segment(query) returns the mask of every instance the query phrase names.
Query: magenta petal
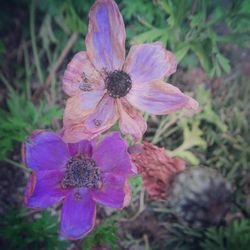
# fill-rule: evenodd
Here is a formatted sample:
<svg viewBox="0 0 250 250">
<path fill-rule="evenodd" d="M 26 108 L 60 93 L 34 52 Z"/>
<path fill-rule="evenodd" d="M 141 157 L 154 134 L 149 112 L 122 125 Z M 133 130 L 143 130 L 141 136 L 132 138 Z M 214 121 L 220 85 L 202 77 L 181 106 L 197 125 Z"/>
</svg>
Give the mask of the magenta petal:
<svg viewBox="0 0 250 250">
<path fill-rule="evenodd" d="M 125 186 L 126 178 L 122 176 L 113 174 L 114 173 L 104 173 L 102 176 L 103 185 L 100 190 L 96 189 L 91 190 L 91 193 L 94 200 L 103 204 L 109 206 L 113 208 L 123 208 L 126 202 L 125 201 L 125 196 L 127 193 L 126 189 L 125 191 Z"/>
<path fill-rule="evenodd" d="M 129 104 L 125 98 L 123 99 L 125 100 L 118 100 L 117 102 L 120 115 L 119 125 L 122 133 L 127 135 L 131 135 L 134 139 L 136 141 L 137 141 L 142 137 L 145 132 L 147 128 L 147 124 L 141 114 L 133 107 Z"/>
<path fill-rule="evenodd" d="M 133 175 L 135 174 L 135 170 L 130 158 L 129 154 L 127 150 L 128 148 L 127 143 L 123 140 L 118 132 L 114 132 L 109 135 L 105 137 L 93 151 L 93 155 L 92 157 L 96 162 L 103 172 L 109 172 L 114 174 L 126 176 L 129 175 Z"/>
<path fill-rule="evenodd" d="M 25 197 L 25 202 L 27 207 L 32 208 L 39 209 L 43 209 L 48 207 L 62 200 L 65 196 L 68 191 L 62 189 L 61 186 L 61 181 L 63 177 L 63 172 L 61 172 L 57 170 L 49 170 L 47 171 L 38 171 L 37 173 L 33 173 L 30 178 L 26 188 Z"/>
<path fill-rule="evenodd" d="M 100 102 L 94 111 L 88 116 L 84 122 L 84 125 L 89 132 L 92 133 L 96 133 L 101 132 L 107 130 L 112 126 L 114 125 L 118 118 L 118 113 L 117 106 L 116 106 L 114 98 L 112 98 L 108 95 L 106 94 Z"/>
<path fill-rule="evenodd" d="M 94 67 L 90 61 L 88 57 L 86 52 L 83 51 L 76 54 L 68 65 L 63 77 L 63 89 L 66 94 L 70 96 L 73 96 L 85 91 L 87 91 L 95 89 L 103 89 L 104 85 L 103 80 L 100 74 Z"/>
<path fill-rule="evenodd" d="M 188 96 L 182 93 L 178 88 L 164 82 L 160 81 L 154 81 L 149 83 L 145 83 L 144 86 L 140 85 L 133 86 L 131 90 L 126 97 L 129 102 L 135 107 L 140 110 L 148 112 L 152 114 L 159 115 L 167 114 L 178 110 L 184 108 L 192 109 L 197 110 L 199 105 L 195 100 Z"/>
<path fill-rule="evenodd" d="M 73 192 L 65 198 L 63 205 L 61 216 L 61 223 L 60 232 L 63 237 L 70 239 L 79 239 L 90 231 L 94 226 L 95 219 L 96 213 L 96 204 L 92 199 L 90 195 L 88 190 L 84 188 L 80 188 L 82 189 Z"/>
<path fill-rule="evenodd" d="M 115 69 L 120 69 L 124 63 L 125 57 L 125 39 L 126 37 L 124 24 L 123 19 L 119 11 L 117 4 L 112 0 L 97 0 L 90 10 L 89 15 L 89 22 L 88 33 L 86 39 L 86 46 L 88 55 L 91 61 L 98 70 L 101 71 L 104 69 L 108 71 L 112 71 Z"/>
<path fill-rule="evenodd" d="M 165 50 L 164 46 L 159 42 L 145 44 L 139 45 L 135 45 L 131 47 L 130 51 L 126 60 L 125 66 L 125 70 L 131 77 L 134 84 L 145 84 L 143 83 L 155 80 L 160 80 L 169 75 L 175 72 L 177 63 L 174 55 L 170 52 Z"/>
<path fill-rule="evenodd" d="M 30 137 L 26 141 L 24 145 L 24 155 L 25 159 L 24 160 L 26 165 L 34 170 L 51 170 L 63 168 L 70 156 L 66 145 L 59 136 L 54 133 L 45 131 L 34 131 Z"/>
<path fill-rule="evenodd" d="M 77 143 L 69 143 L 68 146 L 71 157 L 72 156 L 80 155 L 91 158 L 90 157 L 92 156 L 92 146 L 90 141 L 86 140 L 83 140 Z"/>
</svg>

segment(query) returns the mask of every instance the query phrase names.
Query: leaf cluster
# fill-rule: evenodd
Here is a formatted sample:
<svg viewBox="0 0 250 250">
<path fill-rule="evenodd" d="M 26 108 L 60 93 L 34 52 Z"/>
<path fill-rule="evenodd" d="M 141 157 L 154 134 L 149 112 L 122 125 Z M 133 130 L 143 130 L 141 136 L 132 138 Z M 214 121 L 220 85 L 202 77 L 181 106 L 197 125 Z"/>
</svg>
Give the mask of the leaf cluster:
<svg viewBox="0 0 250 250">
<path fill-rule="evenodd" d="M 123 10 L 124 15 L 128 23 L 131 23 L 129 27 L 130 32 L 128 33 L 132 40 L 132 43 L 141 43 L 161 40 L 171 50 L 175 53 L 177 59 L 183 67 L 191 67 L 195 65 L 199 62 L 206 72 L 211 76 L 220 76 L 224 72 L 229 73 L 231 69 L 229 61 L 224 55 L 220 48 L 221 45 L 229 43 L 244 46 L 249 39 L 250 29 L 250 9 L 248 0 L 228 1 L 224 5 L 222 1 L 214 1 L 170 0 L 148 1 L 140 0 L 136 1 L 130 0 L 124 3 L 125 7 Z"/>
<path fill-rule="evenodd" d="M 25 95 L 16 93 L 18 92 L 13 90 L 9 92 L 8 97 L 6 104 L 6 110 L 0 108 L 0 160 L 3 160 L 7 155 L 17 144 L 20 148 L 20 143 L 24 140 L 26 136 L 34 130 L 38 128 L 46 128 L 57 118 L 61 117 L 62 111 L 58 106 L 54 106 L 48 107 L 45 100 L 40 101 L 39 105 L 35 106 L 32 102 L 26 99 Z"/>
<path fill-rule="evenodd" d="M 191 250 L 195 249 L 206 250 L 245 250 L 249 249 L 250 237 L 250 221 L 246 219 L 243 219 L 239 221 L 234 221 L 233 223 L 223 227 L 202 229 L 188 227 L 177 224 L 174 224 L 167 228 L 167 230 L 170 236 L 166 241 L 165 245 L 166 249 L 181 250 Z"/>
<path fill-rule="evenodd" d="M 65 249 L 71 244 L 59 238 L 58 233 L 58 220 L 57 216 L 53 215 L 48 211 L 44 211 L 40 213 L 36 213 L 35 218 L 30 218 L 24 214 L 24 211 L 18 211 L 13 209 L 6 212 L 3 216 L 0 223 L 1 246 L 4 247 L 1 249 L 18 250 L 23 250 L 32 249 L 36 250 L 45 249 L 51 250 L 60 249 Z"/>
<path fill-rule="evenodd" d="M 118 239 L 117 232 L 117 228 L 115 224 L 114 224 L 116 216 L 114 216 L 107 219 L 106 219 L 99 225 L 98 226 L 94 232 L 84 240 L 83 246 L 83 250 L 89 250 L 93 248 L 91 247 L 98 246 L 102 246 L 106 245 L 110 246 L 112 250 L 118 250 L 117 245 L 116 243 Z"/>
</svg>

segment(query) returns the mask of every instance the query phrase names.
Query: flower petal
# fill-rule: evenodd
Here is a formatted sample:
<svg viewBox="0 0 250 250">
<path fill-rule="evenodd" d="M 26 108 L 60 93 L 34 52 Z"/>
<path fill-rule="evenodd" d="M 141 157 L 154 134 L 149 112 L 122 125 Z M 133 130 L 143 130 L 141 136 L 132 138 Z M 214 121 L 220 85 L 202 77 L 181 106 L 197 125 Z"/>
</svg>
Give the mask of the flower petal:
<svg viewBox="0 0 250 250">
<path fill-rule="evenodd" d="M 35 130 L 32 134 L 27 140 L 24 146 L 25 157 L 24 161 L 26 165 L 34 170 L 53 170 L 63 168 L 70 156 L 66 145 L 59 136 L 54 133 L 46 131 L 41 131 Z"/>
<path fill-rule="evenodd" d="M 66 107 L 64 113 L 64 118 L 63 123 L 64 121 L 64 126 L 68 127 L 74 125 L 74 124 L 78 124 L 83 121 L 86 116 L 90 114 L 94 110 L 101 99 L 105 93 L 101 90 L 96 90 L 94 91 L 84 92 L 81 94 L 72 97 L 67 100 Z"/>
<path fill-rule="evenodd" d="M 130 189 L 130 185 L 128 179 L 125 181 L 124 189 L 125 195 L 123 206 L 123 207 L 127 207 L 129 204 L 131 200 L 132 192 L 131 187 Z"/>
<path fill-rule="evenodd" d="M 82 155 L 86 157 L 91 157 L 92 155 L 92 146 L 90 141 L 88 140 L 83 140 L 77 143 L 69 143 L 68 145 L 69 151 L 71 156 Z"/>
<path fill-rule="evenodd" d="M 124 207 L 125 195 L 125 184 L 126 178 L 122 176 L 109 173 L 103 173 L 102 176 L 103 185 L 100 190 L 98 189 L 92 189 L 91 192 L 92 196 L 94 200 L 103 204 L 109 206 L 113 208 L 122 208 Z"/>
<path fill-rule="evenodd" d="M 82 52 L 77 53 L 73 58 L 68 65 L 63 77 L 63 89 L 66 94 L 70 96 L 73 96 L 77 94 L 81 93 L 85 91 L 89 91 L 95 89 L 103 89 L 104 87 L 104 83 L 102 78 L 100 74 L 94 67 L 90 61 L 88 57 L 86 52 L 82 51 Z"/>
<path fill-rule="evenodd" d="M 61 188 L 60 183 L 63 178 L 63 171 L 53 170 L 47 170 L 45 171 L 39 171 L 35 173 L 32 174 L 27 185 L 26 191 L 25 194 L 25 203 L 27 207 L 32 208 L 39 209 L 43 209 L 48 207 L 60 201 L 64 198 L 66 194 L 69 190 L 65 190 Z"/>
<path fill-rule="evenodd" d="M 96 148 L 93 149 L 93 153 L 92 157 L 103 172 L 109 172 L 114 174 L 126 176 L 129 175 L 133 175 L 135 174 L 135 170 L 133 165 L 130 159 L 130 156 L 127 150 L 128 148 L 126 141 L 122 139 L 120 134 L 117 132 L 113 132 L 107 136 L 98 144 Z"/>
<path fill-rule="evenodd" d="M 124 70 L 131 76 L 133 84 L 140 84 L 151 81 L 156 80 L 161 80 L 166 76 L 170 75 L 176 71 L 176 67 L 177 65 L 175 57 L 170 51 L 165 50 L 164 46 L 159 42 L 154 42 L 156 43 L 151 43 L 139 45 L 132 46 L 127 57 Z"/>
<path fill-rule="evenodd" d="M 147 128 L 147 124 L 141 114 L 127 102 L 127 101 L 124 97 L 124 100 L 118 100 L 117 102 L 120 115 L 119 125 L 122 133 L 125 134 L 133 136 L 133 138 L 137 141 L 142 137 L 145 132 Z"/>
<path fill-rule="evenodd" d="M 117 4 L 112 0 L 97 0 L 90 10 L 89 15 L 89 22 L 88 33 L 86 39 L 86 47 L 88 55 L 91 61 L 97 69 L 101 71 L 104 69 L 109 72 L 121 68 L 124 62 L 125 58 L 125 39 L 126 37 L 124 24 L 123 19 L 119 11 Z"/>
<path fill-rule="evenodd" d="M 80 190 L 73 192 L 65 198 L 64 203 L 62 208 L 61 219 L 61 223 L 60 232 L 63 237 L 70 239 L 79 239 L 90 231 L 94 226 L 95 219 L 96 215 L 96 204 L 92 199 L 90 195 L 88 190 L 82 187 Z"/>
<path fill-rule="evenodd" d="M 178 110 L 184 108 L 192 109 L 197 110 L 199 105 L 195 100 L 188 96 L 182 93 L 178 88 L 164 82 L 160 81 L 152 81 L 154 82 L 147 83 L 142 86 L 137 85 L 133 87 L 126 97 L 129 102 L 135 107 L 140 110 L 148 112 L 152 114 L 159 115 L 167 114 Z"/>
<path fill-rule="evenodd" d="M 92 133 L 85 128 L 84 124 L 75 124 L 77 125 L 73 125 L 66 127 L 64 127 L 61 132 L 61 135 L 64 141 L 68 143 L 76 143 L 80 141 L 78 140 L 91 139 L 98 135 L 98 133 Z"/>
<path fill-rule="evenodd" d="M 115 99 L 111 98 L 110 96 L 106 94 L 100 102 L 94 111 L 94 112 L 89 115 L 84 122 L 84 125 L 89 132 L 92 133 L 99 133 L 109 129 L 110 127 L 114 125 L 118 118 L 118 113 L 117 106 L 115 102 Z"/>
</svg>

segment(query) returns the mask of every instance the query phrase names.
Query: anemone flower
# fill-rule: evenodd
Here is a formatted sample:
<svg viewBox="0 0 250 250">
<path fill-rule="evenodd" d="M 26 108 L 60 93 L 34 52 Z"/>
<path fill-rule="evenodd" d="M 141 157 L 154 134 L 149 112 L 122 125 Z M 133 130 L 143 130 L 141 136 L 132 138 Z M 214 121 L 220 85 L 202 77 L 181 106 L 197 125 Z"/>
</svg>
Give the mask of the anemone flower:
<svg viewBox="0 0 250 250">
<path fill-rule="evenodd" d="M 125 60 L 125 42 L 126 34 L 123 19 L 116 4 L 113 0 L 97 0 L 92 7 L 89 13 L 89 22 L 88 31 L 85 42 L 86 50 L 76 54 L 68 65 L 63 78 L 63 88 L 65 93 L 70 97 L 67 101 L 64 118 L 63 138 L 68 142 L 74 142 L 80 139 L 92 138 L 101 133 L 107 130 L 118 121 L 122 133 L 133 136 L 135 140 L 140 139 L 146 130 L 147 125 L 139 111 L 144 111 L 156 115 L 165 115 L 183 108 L 187 108 L 196 110 L 198 107 L 198 103 L 190 97 L 182 93 L 178 88 L 164 82 L 163 79 L 173 74 L 176 70 L 176 61 L 175 57 L 171 52 L 166 50 L 160 42 L 133 45 Z"/>
<path fill-rule="evenodd" d="M 25 203 L 27 207 L 35 209 L 44 209 L 56 203 L 61 202 L 63 203 L 62 207 L 60 232 L 63 237 L 70 239 L 78 239 L 88 233 L 94 227 L 96 212 L 96 202 L 115 208 L 122 208 L 127 205 L 130 199 L 130 190 L 128 182 L 128 177 L 135 175 L 135 170 L 127 151 L 127 145 L 117 132 L 109 135 L 100 142 L 84 140 L 77 143 L 71 143 L 67 144 L 57 135 L 51 132 L 43 131 L 39 131 L 34 132 L 23 145 L 23 158 L 26 165 L 33 170 L 27 185 L 25 193 Z"/>
</svg>

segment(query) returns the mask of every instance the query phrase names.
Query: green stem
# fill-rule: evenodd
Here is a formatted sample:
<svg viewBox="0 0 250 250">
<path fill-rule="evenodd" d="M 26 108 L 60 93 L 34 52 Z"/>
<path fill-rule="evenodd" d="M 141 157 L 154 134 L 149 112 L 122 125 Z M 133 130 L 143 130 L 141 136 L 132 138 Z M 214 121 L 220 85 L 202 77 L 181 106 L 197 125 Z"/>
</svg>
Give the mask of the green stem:
<svg viewBox="0 0 250 250">
<path fill-rule="evenodd" d="M 13 88 L 3 74 L 0 72 L 0 79 L 4 84 L 9 91 L 12 91 L 13 89 Z"/>
<path fill-rule="evenodd" d="M 28 168 L 24 165 L 14 161 L 6 158 L 5 160 L 6 162 L 11 164 L 12 165 L 21 169 L 29 173 L 33 172 L 32 171 L 32 170 Z"/>
<path fill-rule="evenodd" d="M 43 83 L 43 76 L 39 59 L 37 47 L 36 43 L 35 28 L 35 2 L 34 0 L 31 2 L 30 11 L 30 28 L 31 38 L 32 48 L 34 56 L 35 63 L 38 75 L 38 76 L 40 83 Z"/>
<path fill-rule="evenodd" d="M 29 66 L 28 53 L 27 48 L 25 43 L 24 48 L 24 60 L 25 64 L 26 78 L 26 95 L 28 100 L 31 100 L 31 88 L 30 83 L 31 69 L 30 71 Z"/>
</svg>

